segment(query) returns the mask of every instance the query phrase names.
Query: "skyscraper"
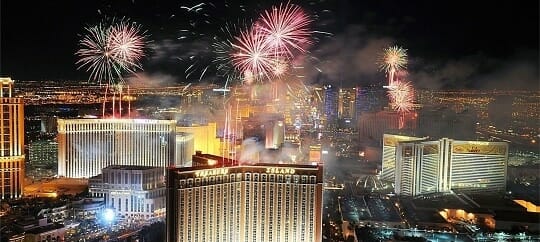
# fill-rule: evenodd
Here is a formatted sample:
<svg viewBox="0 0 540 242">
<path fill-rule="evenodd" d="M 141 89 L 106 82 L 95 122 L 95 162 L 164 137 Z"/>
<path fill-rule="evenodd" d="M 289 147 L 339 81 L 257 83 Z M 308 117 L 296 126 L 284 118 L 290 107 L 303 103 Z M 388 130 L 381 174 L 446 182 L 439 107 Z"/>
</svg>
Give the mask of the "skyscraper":
<svg viewBox="0 0 540 242">
<path fill-rule="evenodd" d="M 322 241 L 322 187 L 323 175 L 321 166 L 272 164 L 254 164 L 237 166 L 208 166 L 177 168 L 169 168 L 167 178 L 167 241 Z"/>
<path fill-rule="evenodd" d="M 326 119 L 326 125 L 329 126 L 334 126 L 337 124 L 338 112 L 338 93 L 337 88 L 331 85 L 326 85 L 323 87 L 324 91 L 324 107 L 323 111 Z"/>
<path fill-rule="evenodd" d="M 162 167 L 165 175 L 165 168 L 175 164 L 175 148 L 176 137 L 175 132 L 176 120 L 121 119 L 58 119 L 58 175 L 73 178 L 91 177 L 101 173 L 102 169 L 110 165 L 137 165 Z"/>
<path fill-rule="evenodd" d="M 0 191 L 1 199 L 21 198 L 22 197 L 25 172 L 24 135 L 24 104 L 22 98 L 12 97 L 12 93 L 14 82 L 10 77 L 6 78 L 0 78 L 0 106 L 2 111 L 0 113 L 0 165 Z"/>
</svg>

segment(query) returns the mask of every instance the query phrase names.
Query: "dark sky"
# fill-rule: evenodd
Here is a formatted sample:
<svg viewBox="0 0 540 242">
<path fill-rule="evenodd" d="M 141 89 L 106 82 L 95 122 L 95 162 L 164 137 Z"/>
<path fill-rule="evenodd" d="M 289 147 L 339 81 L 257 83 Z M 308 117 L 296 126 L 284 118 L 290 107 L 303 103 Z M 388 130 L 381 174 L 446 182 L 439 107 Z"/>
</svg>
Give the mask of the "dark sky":
<svg viewBox="0 0 540 242">
<path fill-rule="evenodd" d="M 408 49 L 410 79 L 420 87 L 433 88 L 505 88 L 507 83 L 512 83 L 514 88 L 522 88 L 532 85 L 538 87 L 539 20 L 538 11 L 538 1 L 415 1 L 381 0 L 364 1 L 348 0 L 328 0 L 324 1 L 291 1 L 305 8 L 316 17 L 313 28 L 333 33 L 333 37 L 317 36 L 317 44 L 310 49 L 312 55 L 318 57 L 321 62 L 313 65 L 322 70 L 326 79 L 352 83 L 381 79 L 381 74 L 376 69 L 373 62 L 380 49 L 391 44 L 397 44 Z M 181 6 L 192 6 L 202 2 L 192 1 L 145 1 L 139 0 L 47 1 L 1 0 L 1 51 L 0 74 L 19 80 L 63 80 L 88 78 L 88 72 L 77 70 L 75 54 L 83 27 L 95 24 L 107 17 L 127 17 L 141 24 L 152 41 L 146 58 L 143 63 L 146 75 L 164 77 L 177 81 L 185 81 L 184 71 L 188 64 L 183 63 L 176 58 L 191 55 L 202 55 L 208 51 L 208 39 L 225 23 L 251 19 L 277 1 L 226 1 L 205 2 L 203 11 L 207 16 L 189 14 Z M 190 29 L 200 35 L 179 41 L 180 29 Z M 307 79 L 315 79 L 318 74 L 307 75 Z"/>
</svg>

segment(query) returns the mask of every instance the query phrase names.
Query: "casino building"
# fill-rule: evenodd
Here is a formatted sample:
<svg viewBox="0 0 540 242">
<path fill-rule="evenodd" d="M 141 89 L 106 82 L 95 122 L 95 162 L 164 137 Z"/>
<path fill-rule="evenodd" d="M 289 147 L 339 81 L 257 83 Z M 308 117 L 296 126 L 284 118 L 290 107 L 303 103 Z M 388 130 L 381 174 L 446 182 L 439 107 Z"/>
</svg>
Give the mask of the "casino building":
<svg viewBox="0 0 540 242">
<path fill-rule="evenodd" d="M 175 165 L 175 155 L 176 141 L 176 120 L 123 119 L 58 119 L 58 175 L 73 178 L 88 178 L 100 174 L 102 169 L 110 165 L 130 165 L 162 167 L 164 174 L 167 166 Z"/>
<path fill-rule="evenodd" d="M 429 141 L 412 137 L 398 137 L 390 135 L 384 135 L 385 150 L 383 152 L 383 169 L 382 173 L 387 178 L 392 178 L 394 182 L 395 193 L 399 195 L 412 196 L 437 192 L 462 191 L 477 193 L 478 192 L 496 192 L 505 191 L 506 186 L 508 151 L 508 143 L 502 142 L 462 141 L 445 138 L 434 141 Z M 393 166 L 388 160 L 395 162 Z"/>
<path fill-rule="evenodd" d="M 426 140 L 423 138 L 413 137 L 407 136 L 387 134 L 383 134 L 383 150 L 382 165 L 381 180 L 394 181 L 395 177 L 396 157 L 396 146 L 398 142 L 409 141 L 413 141 Z"/>
<path fill-rule="evenodd" d="M 233 166 L 206 166 L 175 168 L 169 168 L 167 178 L 167 241 L 322 241 L 322 204 L 323 174 L 321 166 L 280 164 L 260 164 Z"/>
<path fill-rule="evenodd" d="M 14 82 L 11 78 L 0 78 L 0 165 L 0 199 L 7 199 L 18 198 L 22 197 L 25 171 L 24 136 L 24 104 L 22 98 L 12 97 L 12 93 Z"/>
</svg>

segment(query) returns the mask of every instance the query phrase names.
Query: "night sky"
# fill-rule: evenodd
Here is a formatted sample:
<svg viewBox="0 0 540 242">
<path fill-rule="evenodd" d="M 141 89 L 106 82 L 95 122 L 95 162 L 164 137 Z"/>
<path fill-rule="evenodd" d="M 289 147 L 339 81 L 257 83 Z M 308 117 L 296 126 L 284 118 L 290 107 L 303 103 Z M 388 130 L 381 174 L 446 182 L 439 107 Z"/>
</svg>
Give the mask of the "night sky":
<svg viewBox="0 0 540 242">
<path fill-rule="evenodd" d="M 380 73 L 374 63 L 381 49 L 391 44 L 397 44 L 409 50 L 409 79 L 419 88 L 523 88 L 538 87 L 539 20 L 538 1 L 509 1 L 499 2 L 477 1 L 415 1 L 377 0 L 369 1 L 339 0 L 311 1 L 291 1 L 309 11 L 315 18 L 313 29 L 333 33 L 331 37 L 324 35 L 313 35 L 317 43 L 310 48 L 310 55 L 317 57 L 320 62 L 308 64 L 323 70 L 306 74 L 307 82 L 337 82 L 352 85 L 368 83 L 378 83 L 384 79 L 384 74 Z M 202 11 L 197 14 L 186 11 L 182 6 L 191 6 L 201 3 L 197 1 L 144 1 L 140 0 L 80 1 L 45 1 L 1 0 L 1 51 L 0 74 L 18 80 L 84 80 L 90 75 L 83 70 L 77 70 L 75 53 L 78 48 L 78 42 L 85 26 L 96 24 L 105 18 L 119 18 L 126 17 L 142 25 L 151 40 L 143 65 L 147 77 L 158 82 L 191 82 L 199 80 L 185 79 L 185 70 L 189 64 L 182 61 L 187 56 L 196 55 L 200 62 L 208 61 L 204 56 L 208 53 L 211 37 L 219 32 L 224 23 L 248 22 L 279 1 L 224 1 L 204 2 Z M 183 29 L 188 29 L 194 33 L 179 41 Z M 214 82 L 212 74 L 208 74 L 208 82 Z"/>
</svg>

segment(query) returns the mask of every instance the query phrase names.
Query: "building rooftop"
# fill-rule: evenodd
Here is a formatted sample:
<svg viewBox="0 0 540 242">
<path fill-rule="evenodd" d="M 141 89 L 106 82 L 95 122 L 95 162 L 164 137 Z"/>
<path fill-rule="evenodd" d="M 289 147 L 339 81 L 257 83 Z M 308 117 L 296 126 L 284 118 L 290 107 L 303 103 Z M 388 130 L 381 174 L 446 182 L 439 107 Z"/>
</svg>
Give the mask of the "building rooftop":
<svg viewBox="0 0 540 242">
<path fill-rule="evenodd" d="M 111 165 L 106 167 L 103 169 L 112 170 L 147 170 L 151 169 L 160 168 L 160 167 L 147 166 L 129 165 Z"/>
</svg>

